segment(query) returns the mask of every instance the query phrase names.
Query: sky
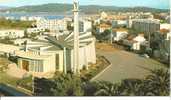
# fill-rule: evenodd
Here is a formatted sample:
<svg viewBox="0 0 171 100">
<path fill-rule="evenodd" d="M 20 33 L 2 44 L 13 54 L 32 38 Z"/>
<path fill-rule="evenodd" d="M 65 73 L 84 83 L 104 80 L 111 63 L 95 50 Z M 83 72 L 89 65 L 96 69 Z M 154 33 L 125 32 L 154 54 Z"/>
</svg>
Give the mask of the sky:
<svg viewBox="0 0 171 100">
<path fill-rule="evenodd" d="M 166 9 L 170 8 L 170 7 L 169 3 L 170 4 L 169 0 L 79 0 L 81 6 L 82 5 L 98 5 L 111 6 L 128 7 L 142 6 L 155 8 Z M 51 3 L 72 3 L 73 0 L 0 0 L 0 6 L 18 7 L 20 6 L 31 5 L 35 5 Z"/>
</svg>

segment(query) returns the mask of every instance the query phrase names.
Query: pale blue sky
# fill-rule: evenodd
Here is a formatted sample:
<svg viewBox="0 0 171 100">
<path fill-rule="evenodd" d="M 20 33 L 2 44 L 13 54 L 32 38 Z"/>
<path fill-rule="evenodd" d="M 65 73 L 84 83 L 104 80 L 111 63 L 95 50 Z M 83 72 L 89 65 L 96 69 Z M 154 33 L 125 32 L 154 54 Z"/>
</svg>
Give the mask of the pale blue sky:
<svg viewBox="0 0 171 100">
<path fill-rule="evenodd" d="M 80 4 L 83 5 L 107 5 L 114 6 L 129 7 L 140 6 L 144 6 L 156 8 L 168 9 L 169 7 L 169 0 L 79 0 Z M 0 0 L 0 6 L 16 6 L 33 5 L 43 4 L 50 3 L 72 3 L 73 0 Z"/>
</svg>

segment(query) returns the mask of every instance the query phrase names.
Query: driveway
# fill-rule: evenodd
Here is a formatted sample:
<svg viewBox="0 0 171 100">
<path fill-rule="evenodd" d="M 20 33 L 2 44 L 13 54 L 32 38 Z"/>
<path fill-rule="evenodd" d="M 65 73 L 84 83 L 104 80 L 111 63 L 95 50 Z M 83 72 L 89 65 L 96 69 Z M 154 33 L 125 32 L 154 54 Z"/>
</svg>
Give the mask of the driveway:
<svg viewBox="0 0 171 100">
<path fill-rule="evenodd" d="M 104 81 L 108 81 L 114 83 L 119 82 L 124 79 L 131 78 L 136 78 L 140 79 L 145 77 L 146 76 L 150 74 L 150 70 L 153 69 L 165 68 L 164 67 L 164 65 L 152 59 L 148 59 L 143 57 L 140 57 L 139 55 L 125 51 L 120 50 L 116 50 L 111 52 L 101 51 L 97 50 L 97 54 L 105 56 L 111 63 L 111 65 L 106 69 L 102 72 L 92 79 L 92 81 L 102 80 Z"/>
</svg>

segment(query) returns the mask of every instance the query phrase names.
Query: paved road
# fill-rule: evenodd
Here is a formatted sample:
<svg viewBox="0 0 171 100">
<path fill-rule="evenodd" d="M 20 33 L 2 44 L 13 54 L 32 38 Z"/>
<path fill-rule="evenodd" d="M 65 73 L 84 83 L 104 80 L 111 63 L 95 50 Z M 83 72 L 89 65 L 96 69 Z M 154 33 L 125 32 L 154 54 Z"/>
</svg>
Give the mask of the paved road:
<svg viewBox="0 0 171 100">
<path fill-rule="evenodd" d="M 125 51 L 120 50 L 116 50 L 112 52 L 109 52 L 97 51 L 97 54 L 105 56 L 111 63 L 111 65 L 104 71 L 98 75 L 92 80 L 95 81 L 100 80 L 109 81 L 113 83 L 118 82 L 119 82 L 123 79 L 130 78 L 139 78 L 137 79 L 143 78 L 147 75 L 150 74 L 150 70 L 153 69 L 164 68 L 164 65 L 154 60 L 145 58 L 144 57 L 140 57 L 139 55 Z"/>
</svg>

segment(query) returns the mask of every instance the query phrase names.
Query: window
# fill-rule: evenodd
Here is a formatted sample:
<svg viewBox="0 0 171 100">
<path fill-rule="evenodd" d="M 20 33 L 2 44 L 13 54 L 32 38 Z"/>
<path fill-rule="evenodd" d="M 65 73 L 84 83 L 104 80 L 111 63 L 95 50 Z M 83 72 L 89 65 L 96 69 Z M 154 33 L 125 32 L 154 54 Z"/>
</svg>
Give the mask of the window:
<svg viewBox="0 0 171 100">
<path fill-rule="evenodd" d="M 31 61 L 30 62 L 30 71 L 39 72 L 43 72 L 43 61 L 39 60 L 33 60 Z"/>
<path fill-rule="evenodd" d="M 56 54 L 56 69 L 59 69 L 59 54 Z"/>
</svg>

